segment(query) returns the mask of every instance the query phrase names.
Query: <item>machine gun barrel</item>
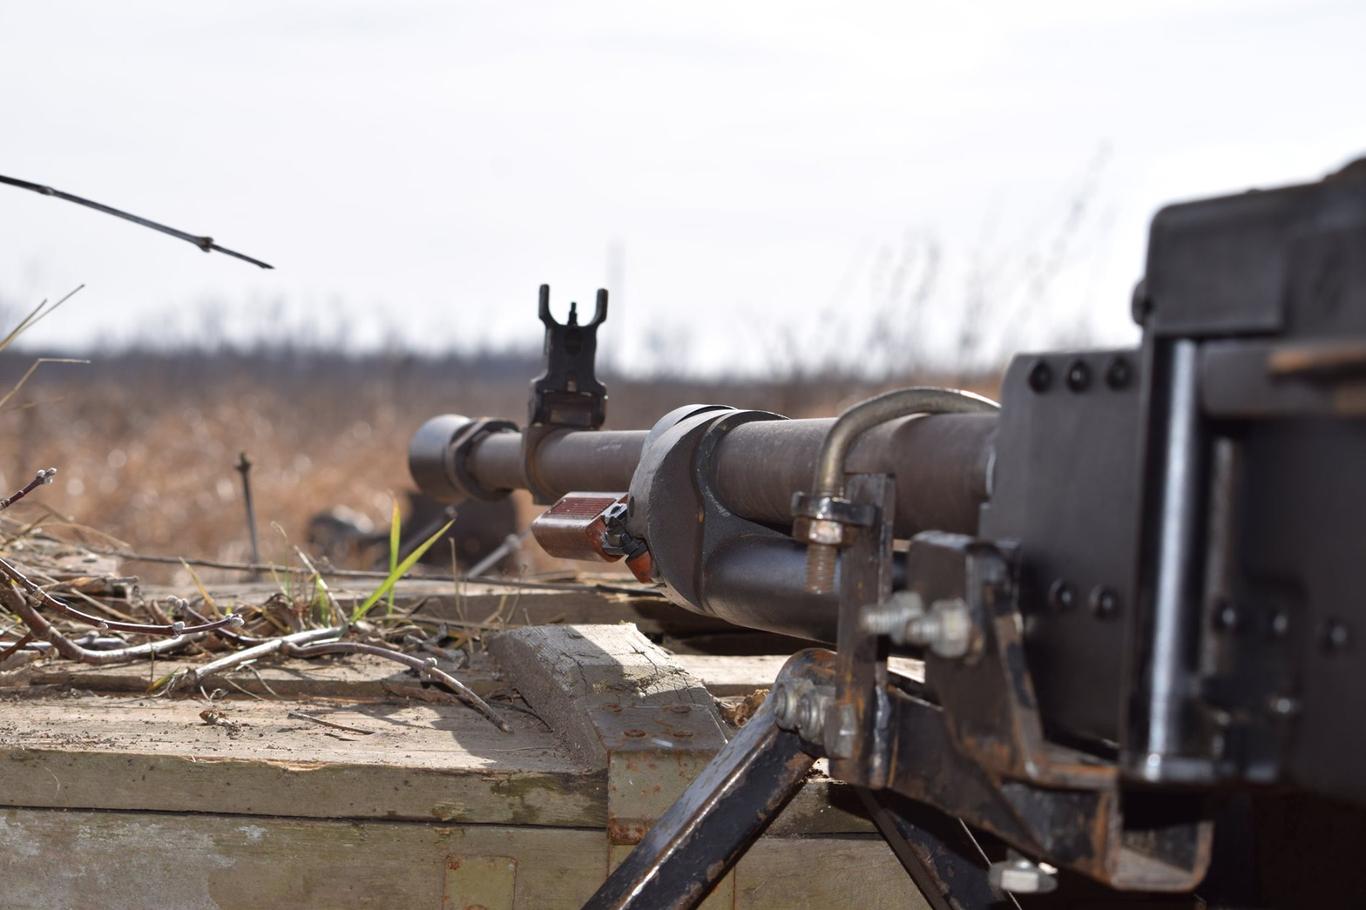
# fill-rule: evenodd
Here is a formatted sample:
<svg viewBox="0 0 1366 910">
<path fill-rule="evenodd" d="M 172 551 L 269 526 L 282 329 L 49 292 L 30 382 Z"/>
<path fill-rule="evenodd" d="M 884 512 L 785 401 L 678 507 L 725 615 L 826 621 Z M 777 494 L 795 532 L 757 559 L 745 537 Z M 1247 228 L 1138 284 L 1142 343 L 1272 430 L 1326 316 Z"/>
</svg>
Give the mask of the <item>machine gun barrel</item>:
<svg viewBox="0 0 1366 910">
<path fill-rule="evenodd" d="M 867 434 L 854 448 L 848 462 L 850 473 L 888 473 L 896 477 L 896 536 L 907 537 L 928 528 L 970 533 L 976 529 L 978 508 L 987 496 L 995 415 L 917 416 L 895 421 Z M 793 493 L 809 488 L 820 446 L 834 419 L 760 420 L 733 427 L 718 442 L 711 456 L 714 491 L 723 506 L 742 518 L 767 525 L 791 525 Z M 523 454 L 523 433 L 508 429 L 483 433 L 457 452 L 449 451 L 453 437 L 478 428 L 475 422 L 449 415 L 433 419 L 415 438 L 410 455 L 413 474 L 426 493 L 441 498 L 499 495 L 511 490 L 532 488 Z M 625 491 L 630 487 L 648 432 L 558 430 L 544 437 L 531 454 L 531 467 L 544 491 L 555 498 L 574 491 Z"/>
</svg>

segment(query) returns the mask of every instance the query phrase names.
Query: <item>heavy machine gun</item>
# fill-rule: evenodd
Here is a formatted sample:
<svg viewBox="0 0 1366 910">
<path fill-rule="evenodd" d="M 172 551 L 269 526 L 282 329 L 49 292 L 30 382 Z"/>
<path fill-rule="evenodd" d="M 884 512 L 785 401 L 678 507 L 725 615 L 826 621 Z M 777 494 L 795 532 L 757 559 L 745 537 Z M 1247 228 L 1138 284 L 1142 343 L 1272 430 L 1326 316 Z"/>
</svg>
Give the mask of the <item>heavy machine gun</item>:
<svg viewBox="0 0 1366 910">
<path fill-rule="evenodd" d="M 1144 335 L 1140 348 L 1018 355 L 1004 374 L 1000 406 L 972 394 L 926 387 L 885 393 L 828 420 L 788 420 L 774 414 L 705 404 L 675 409 L 647 431 L 603 431 L 606 393 L 594 374 L 595 335 L 608 306 L 602 290 L 591 322 L 557 324 L 540 289 L 548 368 L 533 386 L 528 424 L 437 416 L 414 436 L 410 469 L 423 491 L 447 499 L 496 497 L 524 488 L 550 507 L 533 525 L 537 539 L 553 555 L 625 561 L 685 609 L 823 644 L 792 656 L 765 703 L 591 899 L 589 908 L 694 907 L 786 802 L 818 756 L 828 758 L 831 775 L 858 787 L 875 822 L 934 906 L 979 907 L 1005 891 L 1043 890 L 1052 880 L 1042 862 L 1075 871 L 1117 891 L 1185 892 L 1206 876 L 1215 825 L 1227 794 L 1280 789 L 1366 804 L 1366 615 L 1359 592 L 1366 588 L 1366 165 L 1360 162 L 1318 183 L 1169 206 L 1152 220 L 1146 270 L 1131 306 Z M 956 845 L 967 830 L 988 832 L 1019 852 L 990 871 Z M 888 670 L 896 654 L 924 660 L 923 680 Z M 907 808 L 905 797 L 963 821 L 962 827 Z"/>
</svg>

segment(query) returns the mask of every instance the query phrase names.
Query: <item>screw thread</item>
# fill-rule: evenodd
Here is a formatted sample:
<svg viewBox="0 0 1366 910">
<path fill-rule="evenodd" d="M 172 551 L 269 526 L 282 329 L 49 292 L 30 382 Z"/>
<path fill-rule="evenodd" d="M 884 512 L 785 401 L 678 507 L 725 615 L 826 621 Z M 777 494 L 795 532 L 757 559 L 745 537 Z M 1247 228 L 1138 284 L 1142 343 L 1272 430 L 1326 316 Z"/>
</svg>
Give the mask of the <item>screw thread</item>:
<svg viewBox="0 0 1366 910">
<path fill-rule="evenodd" d="M 892 608 L 873 608 L 864 613 L 862 620 L 862 625 L 865 632 L 875 635 L 889 636 L 905 628 L 907 620 L 905 611 Z"/>
<path fill-rule="evenodd" d="M 817 594 L 833 593 L 834 587 L 838 552 L 837 548 L 829 545 L 812 543 L 808 545 L 806 559 L 806 587 L 809 592 Z"/>
</svg>

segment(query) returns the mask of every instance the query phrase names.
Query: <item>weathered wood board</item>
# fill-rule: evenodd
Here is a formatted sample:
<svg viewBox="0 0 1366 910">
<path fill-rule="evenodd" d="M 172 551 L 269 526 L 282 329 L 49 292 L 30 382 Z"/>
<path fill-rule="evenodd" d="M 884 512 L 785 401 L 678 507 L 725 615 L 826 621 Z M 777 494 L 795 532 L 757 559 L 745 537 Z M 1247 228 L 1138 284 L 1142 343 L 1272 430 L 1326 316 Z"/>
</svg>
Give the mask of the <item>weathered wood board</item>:
<svg viewBox="0 0 1366 910">
<path fill-rule="evenodd" d="M 605 877 L 610 851 L 601 831 L 588 829 L 306 820 L 266 817 L 11 809 L 0 809 L 0 855 L 7 859 L 3 880 L 3 905 L 14 910 L 144 910 L 151 907 L 185 910 L 259 910 L 263 908 L 348 908 L 352 910 L 465 910 L 476 905 L 491 910 L 577 910 Z M 927 907 L 884 842 L 872 835 L 835 838 L 765 838 L 739 862 L 723 906 L 731 910 L 826 910 L 842 906 L 873 910 Z"/>
<path fill-rule="evenodd" d="M 469 709 L 459 705 L 375 703 L 311 704 L 308 713 L 374 732 L 366 737 L 338 731 L 287 716 L 301 707 L 296 701 L 242 699 L 216 705 L 237 729 L 203 722 L 204 703 L 197 699 L 123 699 L 94 696 L 22 698 L 0 704 L 0 778 L 6 805 L 230 813 L 327 818 L 385 818 L 549 825 L 603 825 L 603 775 L 575 760 L 563 743 L 535 718 L 517 711 L 504 712 L 514 732 L 505 735 Z"/>
<path fill-rule="evenodd" d="M 506 735 L 449 696 L 433 694 L 392 663 L 361 657 L 331 661 L 263 663 L 254 673 L 233 673 L 229 696 L 151 698 L 144 694 L 147 683 L 179 666 L 169 661 L 123 667 L 33 666 L 13 675 L 0 697 L 0 904 L 7 907 L 398 907 L 577 908 L 630 846 L 612 842 L 609 773 L 559 717 L 538 717 L 487 654 L 457 675 L 492 701 L 514 730 Z M 858 809 L 853 793 L 817 774 L 706 905 L 737 908 L 922 905 L 901 868 Z M 584 694 L 620 692 L 688 704 L 710 718 L 712 695 L 738 695 L 770 684 L 783 659 L 669 655 L 626 626 L 592 627 L 590 634 L 603 655 Z M 353 729 L 327 728 L 290 714 L 300 711 Z M 646 821 L 657 806 L 631 809 Z M 569 634 L 556 627 L 548 640 Z"/>
</svg>

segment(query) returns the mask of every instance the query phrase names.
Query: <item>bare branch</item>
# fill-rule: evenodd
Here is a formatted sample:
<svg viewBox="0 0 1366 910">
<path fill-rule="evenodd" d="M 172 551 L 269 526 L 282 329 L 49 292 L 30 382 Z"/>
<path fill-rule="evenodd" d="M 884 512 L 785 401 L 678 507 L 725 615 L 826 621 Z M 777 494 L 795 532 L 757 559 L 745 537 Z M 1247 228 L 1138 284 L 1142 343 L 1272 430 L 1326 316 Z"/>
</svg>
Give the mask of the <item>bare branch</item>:
<svg viewBox="0 0 1366 910">
<path fill-rule="evenodd" d="M 345 630 L 342 626 L 307 630 L 278 638 L 268 639 L 243 650 L 230 653 L 205 664 L 185 671 L 168 684 L 168 688 L 178 688 L 184 685 L 197 685 L 206 678 L 258 658 L 282 651 L 285 647 L 300 644 L 304 644 L 342 635 Z"/>
<path fill-rule="evenodd" d="M 0 653 L 0 664 L 16 653 L 34 640 L 32 632 L 26 633 L 15 642 Z"/>
<path fill-rule="evenodd" d="M 449 674 L 439 669 L 434 658 L 423 659 L 388 648 L 364 643 L 336 641 L 305 645 L 286 644 L 284 650 L 287 655 L 304 658 L 329 654 L 363 653 L 390 659 L 416 670 L 423 679 L 439 683 L 451 690 L 461 701 L 478 712 L 505 733 L 512 732 L 506 721 L 499 717 L 487 703 L 467 686 Z"/>
<path fill-rule="evenodd" d="M 240 616 L 230 615 L 218 621 L 189 626 L 182 622 L 174 622 L 168 625 L 135 623 L 106 619 L 82 612 L 56 599 L 32 581 L 5 559 L 0 558 L 0 573 L 22 588 L 44 605 L 70 618 L 104 629 L 152 635 L 181 636 L 209 632 L 229 627 L 240 627 L 243 621 Z"/>
<path fill-rule="evenodd" d="M 56 472 L 56 468 L 45 468 L 38 471 L 33 479 L 22 488 L 7 498 L 0 500 L 0 512 L 21 500 L 40 485 L 50 484 Z"/>
<path fill-rule="evenodd" d="M 0 585 L 0 601 L 26 624 L 35 637 L 47 642 L 63 657 L 93 665 L 106 665 L 125 662 L 170 652 L 205 637 L 206 633 L 182 634 L 147 644 L 106 651 L 90 650 L 79 646 L 63 635 L 29 603 L 26 594 L 12 585 Z"/>
</svg>

